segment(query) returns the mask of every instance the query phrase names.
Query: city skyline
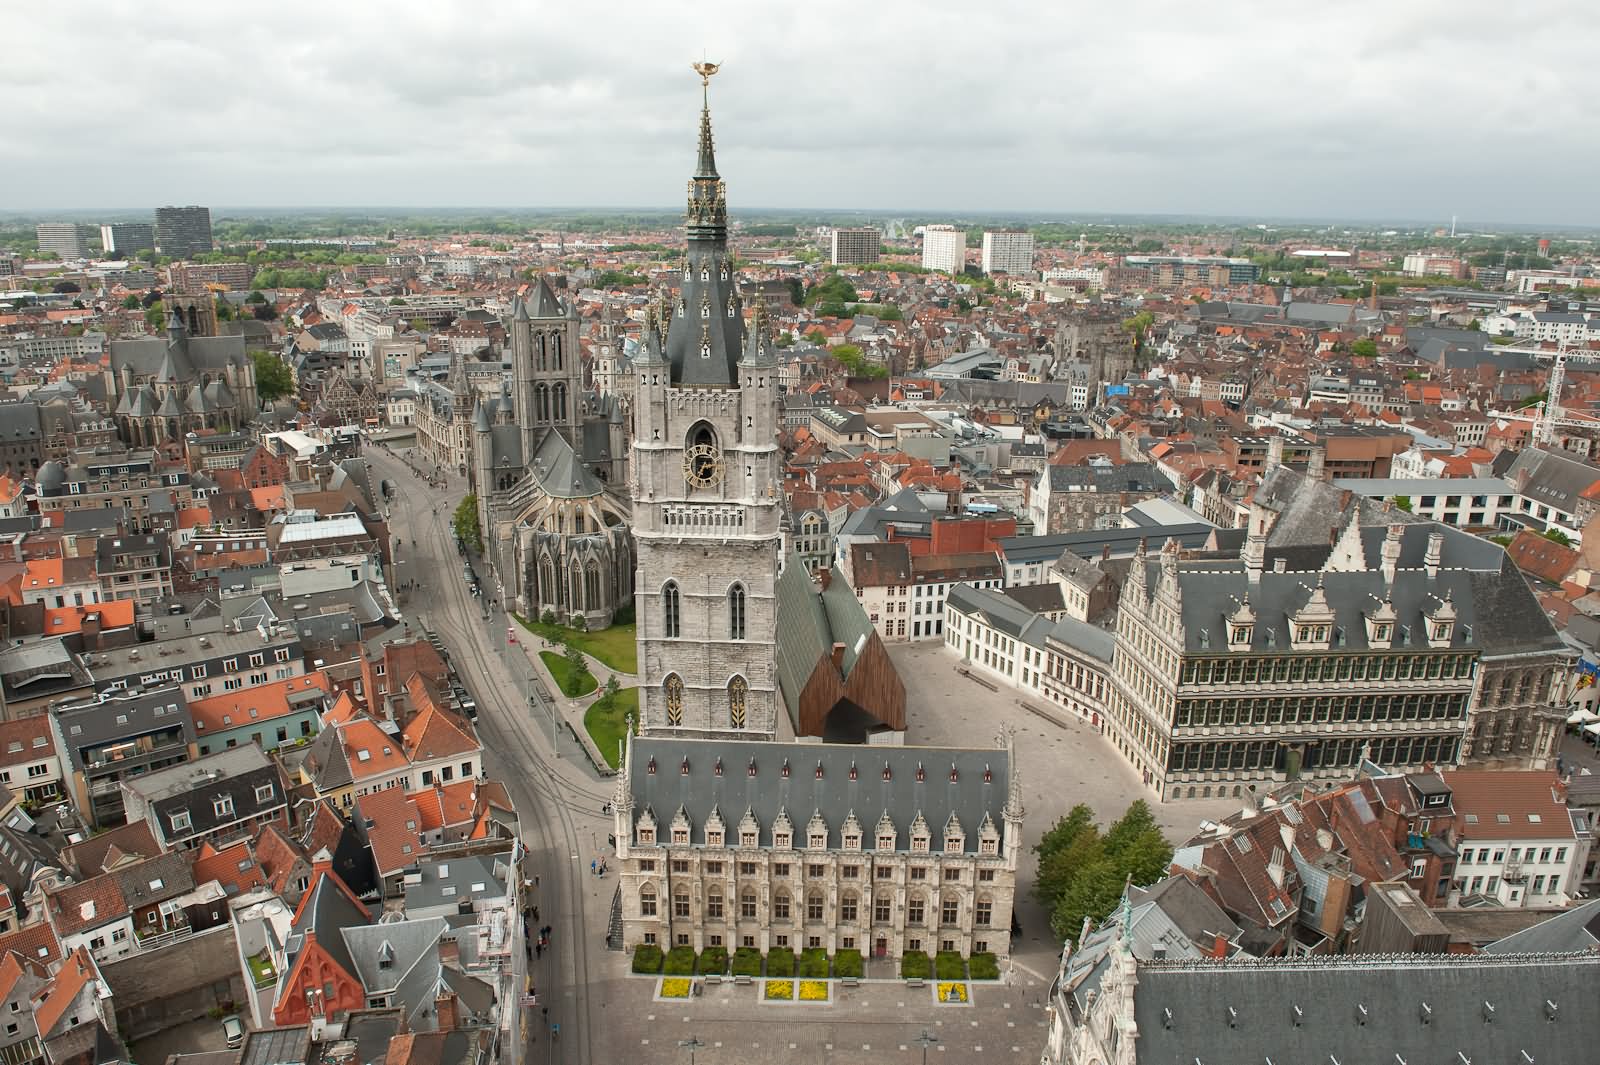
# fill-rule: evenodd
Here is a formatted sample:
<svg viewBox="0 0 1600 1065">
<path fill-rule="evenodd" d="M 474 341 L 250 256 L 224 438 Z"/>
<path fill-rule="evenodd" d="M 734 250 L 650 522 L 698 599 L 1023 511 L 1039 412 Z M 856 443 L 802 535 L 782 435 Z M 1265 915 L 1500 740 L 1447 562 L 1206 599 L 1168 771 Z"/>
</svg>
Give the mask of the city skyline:
<svg viewBox="0 0 1600 1065">
<path fill-rule="evenodd" d="M 702 55 L 726 64 L 713 93 L 727 150 L 721 162 L 746 209 L 889 210 L 908 213 L 1146 214 L 1257 218 L 1496 220 L 1504 224 L 1596 224 L 1582 176 L 1594 161 L 1576 110 L 1600 79 L 1582 60 L 1582 35 L 1560 33 L 1560 17 L 1480 31 L 1488 5 L 1346 6 L 1337 11 L 1232 24 L 1196 9 L 1164 5 L 1032 14 L 1026 23 L 974 19 L 966 9 L 879 5 L 867 11 L 813 5 L 804 16 L 659 4 L 607 22 L 604 33 L 563 13 L 497 5 L 477 20 L 417 5 L 385 6 L 381 25 L 363 8 L 325 10 L 294 4 L 216 21 L 194 4 L 107 11 L 88 24 L 51 9 L 30 10 L 0 85 L 16 99 L 49 99 L 51 107 L 19 108 L 0 150 L 12 186 L 0 210 L 37 212 L 95 203 L 111 210 L 174 202 L 336 208 L 381 204 L 580 206 L 661 204 L 663 175 L 681 173 L 687 151 L 674 133 L 693 92 L 685 58 Z M 1493 159 L 1560 157 L 1561 165 L 1521 169 L 1512 184 Z M 184 84 L 207 84 L 205 107 L 164 110 Z M 377 45 L 396 38 L 428 47 L 402 63 Z M 1539 63 L 1508 69 L 1505 54 L 1538 55 Z M 87 62 L 59 64 L 67 48 Z"/>
</svg>

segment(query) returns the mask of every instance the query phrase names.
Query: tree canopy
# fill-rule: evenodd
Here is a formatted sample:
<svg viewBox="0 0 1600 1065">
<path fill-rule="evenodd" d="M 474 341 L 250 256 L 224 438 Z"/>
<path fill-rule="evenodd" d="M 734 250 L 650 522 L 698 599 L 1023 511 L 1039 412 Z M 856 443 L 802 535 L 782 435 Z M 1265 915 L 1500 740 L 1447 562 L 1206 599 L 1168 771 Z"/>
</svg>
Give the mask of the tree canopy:
<svg viewBox="0 0 1600 1065">
<path fill-rule="evenodd" d="M 1355 340 L 1351 345 L 1351 353 L 1356 356 L 1367 358 L 1375 357 L 1378 353 L 1376 342 L 1368 338 Z"/>
<path fill-rule="evenodd" d="M 290 394 L 294 388 L 290 367 L 274 353 L 266 351 L 252 351 L 250 354 L 254 365 L 257 393 L 261 401 L 272 402 Z"/>
<path fill-rule="evenodd" d="M 1112 913 L 1128 882 L 1150 884 L 1164 875 L 1171 861 L 1172 847 L 1160 830 L 1148 805 L 1141 799 L 1129 806 L 1123 816 L 1102 833 L 1089 806 L 1077 804 L 1048 831 L 1034 849 L 1040 858 L 1035 887 L 1036 898 L 1049 909 L 1052 932 L 1062 938 L 1078 938 L 1085 918 L 1098 921 Z"/>
<path fill-rule="evenodd" d="M 810 287 L 806 294 L 805 301 L 806 305 L 813 306 L 820 304 L 845 304 L 857 302 L 857 293 L 852 283 L 843 275 L 836 273 L 830 273 L 822 280 Z"/>
<path fill-rule="evenodd" d="M 475 551 L 480 551 L 483 546 L 479 526 L 479 504 L 475 494 L 467 494 L 454 512 L 452 522 L 455 535 Z"/>
</svg>

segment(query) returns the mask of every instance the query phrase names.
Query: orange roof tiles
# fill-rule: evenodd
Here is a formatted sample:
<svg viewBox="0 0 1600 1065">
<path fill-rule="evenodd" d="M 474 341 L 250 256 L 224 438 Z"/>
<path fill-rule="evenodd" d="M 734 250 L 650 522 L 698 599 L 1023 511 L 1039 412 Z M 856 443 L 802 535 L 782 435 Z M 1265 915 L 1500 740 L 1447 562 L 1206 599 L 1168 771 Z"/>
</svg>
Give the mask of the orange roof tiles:
<svg viewBox="0 0 1600 1065">
<path fill-rule="evenodd" d="M 51 983 L 41 990 L 34 1006 L 34 1020 L 41 1037 L 51 1033 L 69 1009 L 74 1006 L 78 995 L 95 975 L 95 967 L 86 947 L 79 946 L 56 973 Z"/>
<path fill-rule="evenodd" d="M 209 843 L 203 844 L 193 865 L 193 880 L 197 885 L 217 881 L 231 897 L 266 885 L 266 877 L 250 850 L 248 842 L 242 840 L 219 851 Z"/>
<path fill-rule="evenodd" d="M 206 735 L 287 715 L 298 707 L 291 706 L 290 696 L 319 690 L 325 696 L 331 688 L 326 676 L 320 669 L 307 674 L 191 702 L 189 706 L 198 734 Z"/>
<path fill-rule="evenodd" d="M 264 487 L 248 489 L 252 504 L 256 510 L 266 512 L 284 509 L 285 505 L 285 494 L 282 484 Z"/>
<path fill-rule="evenodd" d="M 81 606 L 73 606 L 57 608 L 46 608 L 44 612 L 44 635 L 57 636 L 80 632 L 84 621 L 92 617 L 98 617 L 101 631 L 108 631 L 133 626 L 135 619 L 135 602 L 131 599 Z"/>
<path fill-rule="evenodd" d="M 357 781 L 384 776 L 409 768 L 409 763 L 398 739 L 392 738 L 381 730 L 376 723 L 363 716 L 337 726 L 340 740 L 344 748 L 353 780 Z"/>
<path fill-rule="evenodd" d="M 417 862 L 429 852 L 422 838 L 422 816 L 417 804 L 412 797 L 399 788 L 391 788 L 360 796 L 356 801 L 357 815 L 367 821 L 366 835 L 379 876 L 388 875 Z"/>
<path fill-rule="evenodd" d="M 1572 838 L 1574 831 L 1564 799 L 1564 792 L 1554 771 L 1476 770 L 1442 771 L 1441 777 L 1451 790 L 1453 807 L 1461 819 L 1461 830 L 1465 840 Z"/>
<path fill-rule="evenodd" d="M 15 952 L 32 962 L 48 965 L 62 958 L 62 950 L 54 930 L 48 922 L 39 922 L 0 938 L 0 953 Z"/>
<path fill-rule="evenodd" d="M 11 766 L 40 761 L 56 755 L 49 715 L 37 715 L 0 723 L 0 766 Z"/>
</svg>

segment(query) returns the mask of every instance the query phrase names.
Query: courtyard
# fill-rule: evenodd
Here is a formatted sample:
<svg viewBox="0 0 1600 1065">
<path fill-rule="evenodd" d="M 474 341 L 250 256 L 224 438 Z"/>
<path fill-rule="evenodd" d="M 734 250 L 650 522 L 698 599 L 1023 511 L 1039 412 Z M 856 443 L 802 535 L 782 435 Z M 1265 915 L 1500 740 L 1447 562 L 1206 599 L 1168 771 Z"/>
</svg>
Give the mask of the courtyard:
<svg viewBox="0 0 1600 1065">
<path fill-rule="evenodd" d="M 907 690 L 907 745 L 990 746 L 1003 728 L 1014 727 L 1016 752 L 1026 810 L 1024 825 L 1025 851 L 1019 862 L 1015 911 L 1023 933 L 1013 943 L 1013 960 L 1037 979 L 1054 973 L 1062 944 L 1049 932 L 1047 914 L 1031 897 L 1037 862 L 1031 850 L 1046 830 L 1077 803 L 1089 805 L 1103 826 L 1117 819 L 1134 800 L 1144 799 L 1174 845 L 1191 835 L 1203 819 L 1223 817 L 1241 808 L 1238 800 L 1202 800 L 1163 804 L 1093 726 L 1060 707 L 1048 707 L 1049 718 L 1023 707 L 1041 702 L 994 678 L 982 675 L 997 691 L 959 672 L 960 659 L 939 640 L 920 643 L 887 645 Z"/>
</svg>

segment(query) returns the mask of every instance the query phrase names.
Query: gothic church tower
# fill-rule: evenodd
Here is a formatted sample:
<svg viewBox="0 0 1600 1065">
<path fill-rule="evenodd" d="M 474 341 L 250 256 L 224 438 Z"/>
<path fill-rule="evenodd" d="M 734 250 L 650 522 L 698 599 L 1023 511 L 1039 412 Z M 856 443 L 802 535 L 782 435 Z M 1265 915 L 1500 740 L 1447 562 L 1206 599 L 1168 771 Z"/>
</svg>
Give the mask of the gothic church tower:
<svg viewBox="0 0 1600 1065">
<path fill-rule="evenodd" d="M 633 518 L 638 564 L 635 584 L 642 726 L 654 735 L 772 739 L 776 730 L 775 591 L 780 531 L 777 362 L 767 323 L 759 308 L 747 332 L 728 249 L 725 187 L 715 167 L 709 107 L 705 100 L 700 120 L 698 166 L 688 185 L 687 246 L 676 296 L 667 296 L 647 317 L 637 375 L 632 473 Z M 696 65 L 705 86 L 716 67 Z"/>
</svg>

